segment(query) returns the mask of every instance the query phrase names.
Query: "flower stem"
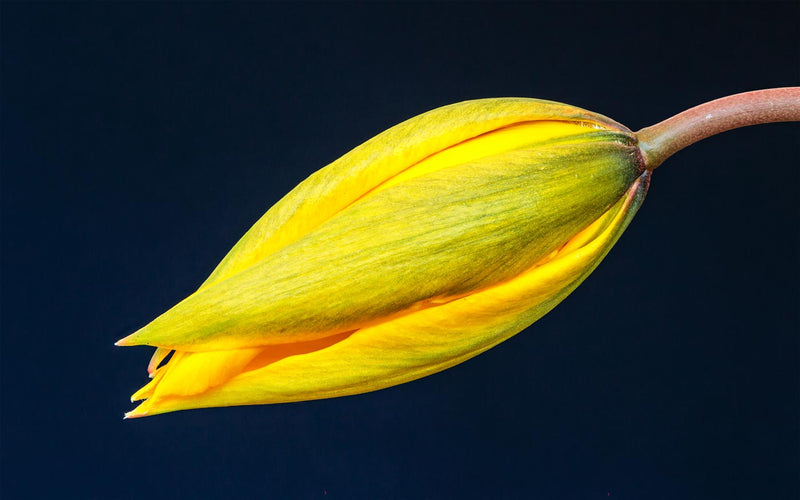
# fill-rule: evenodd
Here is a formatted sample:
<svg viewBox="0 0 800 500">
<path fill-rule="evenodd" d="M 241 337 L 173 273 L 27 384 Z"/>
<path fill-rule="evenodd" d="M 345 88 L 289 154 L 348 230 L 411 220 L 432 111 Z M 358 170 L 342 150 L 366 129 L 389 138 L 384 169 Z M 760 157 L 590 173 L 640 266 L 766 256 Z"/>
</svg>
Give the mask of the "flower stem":
<svg viewBox="0 0 800 500">
<path fill-rule="evenodd" d="M 800 87 L 786 87 L 747 92 L 726 97 L 699 105 L 652 126 L 644 128 L 636 132 L 647 170 L 653 170 L 673 154 L 688 146 L 713 135 L 737 128 L 759 124 L 790 121 L 800 121 Z"/>
</svg>

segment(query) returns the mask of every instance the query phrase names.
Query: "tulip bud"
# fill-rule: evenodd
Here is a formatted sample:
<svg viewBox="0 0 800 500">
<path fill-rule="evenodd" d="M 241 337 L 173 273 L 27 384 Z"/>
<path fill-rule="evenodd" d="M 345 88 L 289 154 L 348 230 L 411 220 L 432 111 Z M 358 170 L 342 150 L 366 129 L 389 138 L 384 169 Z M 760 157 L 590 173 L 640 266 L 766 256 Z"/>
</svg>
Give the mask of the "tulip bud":
<svg viewBox="0 0 800 500">
<path fill-rule="evenodd" d="M 140 416 L 190 408 L 297 401 L 361 393 L 405 382 L 436 372 L 475 356 L 527 327 L 566 297 L 598 264 L 627 225 L 644 199 L 649 179 L 633 132 L 606 117 L 560 103 L 512 98 L 469 101 L 433 110 L 389 129 L 309 177 L 275 205 L 246 233 L 196 292 L 118 344 L 158 346 L 151 365 L 153 380 L 133 397 L 147 400 L 127 416 Z M 170 350 L 176 351 L 166 365 L 154 370 Z"/>
</svg>

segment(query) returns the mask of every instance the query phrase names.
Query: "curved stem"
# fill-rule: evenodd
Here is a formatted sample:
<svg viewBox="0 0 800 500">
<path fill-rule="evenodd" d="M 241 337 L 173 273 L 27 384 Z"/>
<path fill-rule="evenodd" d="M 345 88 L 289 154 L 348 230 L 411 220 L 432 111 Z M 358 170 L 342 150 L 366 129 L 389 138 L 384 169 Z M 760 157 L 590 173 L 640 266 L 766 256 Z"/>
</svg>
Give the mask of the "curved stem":
<svg viewBox="0 0 800 500">
<path fill-rule="evenodd" d="M 652 126 L 641 129 L 636 134 L 648 170 L 653 170 L 667 158 L 689 145 L 716 134 L 733 129 L 758 124 L 791 121 L 800 121 L 800 87 L 785 87 L 747 92 L 718 99 L 692 108 Z"/>
</svg>

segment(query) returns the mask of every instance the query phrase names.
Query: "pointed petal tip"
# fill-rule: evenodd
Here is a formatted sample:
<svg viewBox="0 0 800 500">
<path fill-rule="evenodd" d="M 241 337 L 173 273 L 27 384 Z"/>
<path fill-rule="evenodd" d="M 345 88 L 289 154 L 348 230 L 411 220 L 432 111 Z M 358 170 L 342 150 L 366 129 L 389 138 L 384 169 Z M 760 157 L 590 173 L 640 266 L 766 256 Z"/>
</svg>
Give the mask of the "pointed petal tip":
<svg viewBox="0 0 800 500">
<path fill-rule="evenodd" d="M 133 339 L 134 335 L 135 337 L 135 332 L 119 340 L 114 343 L 115 346 L 131 346 L 136 345 L 135 341 Z"/>
<path fill-rule="evenodd" d="M 147 416 L 148 413 L 145 411 L 138 411 L 137 413 L 138 408 L 133 410 L 125 413 L 123 419 L 129 419 L 138 418 L 142 417 Z"/>
<path fill-rule="evenodd" d="M 160 365 L 172 351 L 170 348 L 157 347 L 152 356 L 147 369 L 150 378 L 152 378 L 157 371 Z"/>
<path fill-rule="evenodd" d="M 144 400 L 151 396 L 155 387 L 151 385 L 152 381 L 141 388 L 132 395 L 130 399 L 132 403 L 138 401 Z"/>
<path fill-rule="evenodd" d="M 149 415 L 152 407 L 152 400 L 146 400 L 137 406 L 132 410 L 124 414 L 124 419 L 127 419 L 143 417 Z M 132 399 L 137 398 L 138 394 L 139 393 L 132 395 Z M 139 397 L 138 399 L 144 399 Z"/>
<path fill-rule="evenodd" d="M 133 345 L 131 342 L 131 337 L 133 337 L 133 334 L 131 334 L 126 337 L 124 337 L 114 342 L 114 345 L 122 347 L 125 347 Z"/>
</svg>

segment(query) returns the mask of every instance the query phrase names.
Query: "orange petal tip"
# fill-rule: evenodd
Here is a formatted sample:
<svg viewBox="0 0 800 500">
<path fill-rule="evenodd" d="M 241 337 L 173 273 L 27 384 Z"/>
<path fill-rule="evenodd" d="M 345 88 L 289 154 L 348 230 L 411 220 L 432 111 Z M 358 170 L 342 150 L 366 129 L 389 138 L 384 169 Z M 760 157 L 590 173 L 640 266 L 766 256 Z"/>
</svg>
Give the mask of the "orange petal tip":
<svg viewBox="0 0 800 500">
<path fill-rule="evenodd" d="M 117 346 L 130 346 L 135 345 L 132 341 L 132 337 L 136 334 L 131 334 L 117 341 L 114 345 Z"/>
<path fill-rule="evenodd" d="M 147 415 L 147 412 L 139 412 L 138 413 L 136 409 L 133 410 L 125 413 L 123 419 L 130 419 L 143 417 Z"/>
</svg>

